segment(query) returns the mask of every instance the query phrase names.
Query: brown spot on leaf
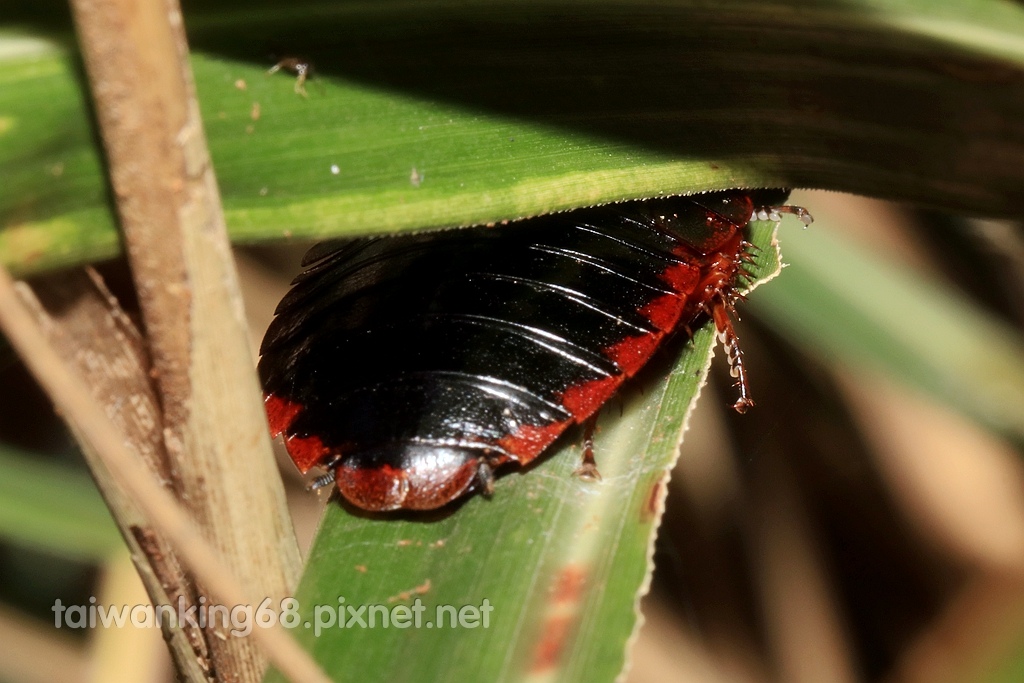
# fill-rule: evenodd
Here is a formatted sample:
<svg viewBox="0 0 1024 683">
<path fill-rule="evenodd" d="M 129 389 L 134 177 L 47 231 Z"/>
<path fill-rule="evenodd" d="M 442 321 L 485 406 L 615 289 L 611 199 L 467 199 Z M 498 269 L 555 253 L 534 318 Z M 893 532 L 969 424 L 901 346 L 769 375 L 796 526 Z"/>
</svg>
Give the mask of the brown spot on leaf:
<svg viewBox="0 0 1024 683">
<path fill-rule="evenodd" d="M 552 600 L 555 604 L 566 603 L 575 603 L 579 601 L 587 578 L 587 571 L 578 565 L 571 564 L 563 568 L 556 578 L 552 588 Z"/>
<path fill-rule="evenodd" d="M 659 477 L 653 484 L 641 509 L 640 521 L 645 524 L 653 521 L 658 515 L 662 508 L 662 501 L 664 496 L 665 482 L 664 477 Z"/>
<path fill-rule="evenodd" d="M 388 597 L 387 602 L 392 603 L 402 601 L 402 602 L 407 601 L 414 596 L 423 595 L 430 591 L 431 587 L 431 581 L 428 577 L 422 584 L 409 590 L 399 592 L 397 595 Z"/>
<path fill-rule="evenodd" d="M 573 615 L 552 615 L 546 620 L 543 632 L 535 651 L 531 668 L 531 673 L 539 673 L 555 667 L 561 658 L 565 643 L 574 619 Z"/>
</svg>

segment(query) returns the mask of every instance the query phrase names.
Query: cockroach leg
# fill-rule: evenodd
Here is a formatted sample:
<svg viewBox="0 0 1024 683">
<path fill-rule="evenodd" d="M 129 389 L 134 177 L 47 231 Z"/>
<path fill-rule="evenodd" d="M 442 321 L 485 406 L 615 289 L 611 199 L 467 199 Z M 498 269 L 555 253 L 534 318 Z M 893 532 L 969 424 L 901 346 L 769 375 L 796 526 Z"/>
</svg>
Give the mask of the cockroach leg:
<svg viewBox="0 0 1024 683">
<path fill-rule="evenodd" d="M 730 375 L 736 380 L 735 385 L 738 389 L 740 396 L 732 407 L 739 413 L 744 413 L 755 404 L 750 395 L 750 389 L 742 352 L 730 313 L 731 306 L 724 298 L 720 298 L 714 305 L 712 309 L 712 314 L 718 333 L 718 338 L 725 346 L 730 369 Z"/>
<path fill-rule="evenodd" d="M 790 214 L 795 216 L 803 222 L 805 228 L 811 225 L 814 221 L 813 217 L 808 210 L 803 207 L 788 205 L 783 206 L 761 207 L 755 209 L 751 220 L 769 220 L 777 223 L 782 220 L 782 214 Z"/>
<path fill-rule="evenodd" d="M 476 480 L 476 487 L 486 496 L 492 496 L 494 489 L 494 475 L 492 466 L 485 460 L 480 460 L 477 471 Z"/>
<path fill-rule="evenodd" d="M 333 470 L 331 470 L 326 473 L 315 478 L 307 487 L 307 491 L 315 491 L 333 484 L 335 480 L 335 475 Z"/>
<path fill-rule="evenodd" d="M 581 465 L 574 471 L 574 475 L 582 479 L 589 481 L 600 481 L 602 478 L 597 468 L 596 462 L 593 451 L 594 441 L 594 434 L 596 427 L 598 413 L 595 413 L 584 421 L 583 452 Z"/>
<path fill-rule="evenodd" d="M 306 490 L 312 492 L 334 484 L 336 476 L 335 471 L 336 467 L 340 464 L 342 458 L 339 454 L 335 454 L 321 466 L 325 469 L 326 473 L 318 476 L 312 480 L 306 488 Z"/>
</svg>

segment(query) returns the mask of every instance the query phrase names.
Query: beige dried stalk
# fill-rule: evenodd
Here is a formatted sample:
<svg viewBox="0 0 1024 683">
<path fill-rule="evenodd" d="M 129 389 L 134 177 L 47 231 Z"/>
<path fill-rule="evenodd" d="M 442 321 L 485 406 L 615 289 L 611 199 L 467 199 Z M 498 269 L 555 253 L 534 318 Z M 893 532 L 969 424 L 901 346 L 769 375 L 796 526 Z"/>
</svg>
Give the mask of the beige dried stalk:
<svg viewBox="0 0 1024 683">
<path fill-rule="evenodd" d="M 142 336 L 97 275 L 90 270 L 65 273 L 40 279 L 33 289 L 19 282 L 19 294 L 57 354 L 85 380 L 95 400 L 122 433 L 132 448 L 171 493 L 171 468 L 163 446 L 161 409 L 149 378 L 150 363 Z M 142 511 L 108 469 L 101 454 L 94 451 L 75 425 L 71 423 L 97 485 L 124 537 L 136 567 L 154 604 L 178 605 L 180 599 L 186 610 L 197 603 L 192 581 L 164 535 L 152 527 Z M 181 679 L 193 683 L 208 681 L 211 673 L 205 637 L 200 630 L 187 623 L 181 628 L 164 628 L 165 637 Z"/>
<path fill-rule="evenodd" d="M 245 595 L 278 601 L 293 591 L 300 569 L 299 554 L 273 457 L 248 344 L 238 285 L 194 91 L 180 9 L 176 0 L 72 0 L 71 4 L 107 156 L 118 213 L 142 311 L 162 415 L 163 437 L 175 493 L 241 581 Z M 218 680 L 258 681 L 266 665 L 251 641 L 209 631 L 205 635 L 211 663 Z"/>
<path fill-rule="evenodd" d="M 102 458 L 104 468 L 111 473 L 116 484 L 141 512 L 146 522 L 170 541 L 180 558 L 210 590 L 212 602 L 224 605 L 252 604 L 259 601 L 248 594 L 217 551 L 203 536 L 183 507 L 164 489 L 125 436 L 109 418 L 81 377 L 66 364 L 48 342 L 46 336 L 16 292 L 15 285 L 6 269 L 0 266 L 0 328 L 54 404 L 57 410 L 81 438 L 86 449 Z M 330 680 L 279 623 L 268 628 L 255 628 L 250 635 L 290 680 L 326 683 Z M 215 671 L 217 680 L 242 680 L 232 671 Z"/>
</svg>

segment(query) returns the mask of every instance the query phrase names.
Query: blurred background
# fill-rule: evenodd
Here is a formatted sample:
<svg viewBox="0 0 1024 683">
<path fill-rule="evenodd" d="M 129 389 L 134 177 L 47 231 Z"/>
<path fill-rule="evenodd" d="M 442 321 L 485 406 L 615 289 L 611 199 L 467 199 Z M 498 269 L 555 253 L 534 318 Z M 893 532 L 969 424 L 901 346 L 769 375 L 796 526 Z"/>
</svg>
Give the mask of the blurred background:
<svg viewBox="0 0 1024 683">
<path fill-rule="evenodd" d="M 783 258 L 790 266 L 741 306 L 740 336 L 747 355 L 757 407 L 742 417 L 728 409 L 732 394 L 725 362 L 716 362 L 681 449 L 657 546 L 655 573 L 627 680 L 725 682 L 1024 681 L 1024 472 L 1020 462 L 1022 436 L 1012 422 L 1024 405 L 1018 383 L 1000 380 L 1024 361 L 1024 234 L 1019 223 L 971 220 L 843 194 L 799 191 L 790 200 L 811 210 L 818 222 L 806 232 L 790 220 L 781 229 Z M 58 598 L 65 604 L 146 604 L 147 597 L 71 437 L 10 349 L 0 340 L 0 594 L 0 683 L 174 680 L 159 629 L 56 629 L 52 607 Z M 237 256 L 255 349 L 308 243 L 238 249 Z M 327 497 L 308 493 L 287 457 L 278 453 L 300 542 L 307 548 Z M 130 301 L 127 269 L 116 261 L 100 267 L 113 291 Z"/>
</svg>

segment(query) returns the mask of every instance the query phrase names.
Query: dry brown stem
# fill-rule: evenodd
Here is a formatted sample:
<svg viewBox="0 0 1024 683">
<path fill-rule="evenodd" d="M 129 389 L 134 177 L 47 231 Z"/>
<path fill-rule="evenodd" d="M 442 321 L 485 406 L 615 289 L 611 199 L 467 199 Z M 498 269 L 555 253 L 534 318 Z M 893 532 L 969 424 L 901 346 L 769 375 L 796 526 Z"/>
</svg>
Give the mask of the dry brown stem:
<svg viewBox="0 0 1024 683">
<path fill-rule="evenodd" d="M 28 310 L 20 301 L 9 273 L 0 266 L 0 328 L 54 404 L 59 413 L 72 425 L 88 449 L 99 455 L 122 491 L 134 501 L 150 526 L 170 540 L 178 555 L 208 589 L 214 603 L 224 605 L 254 604 L 260 602 L 244 587 L 179 504 L 160 484 L 97 402 L 80 376 L 72 372 L 48 343 L 44 334 Z M 328 679 L 310 657 L 280 625 L 252 629 L 252 640 L 262 646 L 269 657 L 290 680 L 328 683 Z M 227 642 L 244 639 L 227 637 Z"/>
<path fill-rule="evenodd" d="M 178 1 L 73 0 L 71 4 L 106 152 L 117 208 L 143 316 L 163 420 L 163 438 L 176 495 L 242 584 L 244 595 L 279 601 L 294 589 L 301 564 L 271 449 L 248 344 L 236 276 L 187 58 L 188 53 Z M 266 665 L 250 639 L 228 637 L 209 628 L 205 638 L 217 680 L 258 681 Z"/>
<path fill-rule="evenodd" d="M 161 414 L 157 398 L 149 380 L 149 359 L 140 333 L 93 271 L 77 271 L 38 280 L 34 290 L 19 283 L 19 294 L 57 354 L 85 380 L 95 401 L 124 435 L 128 443 L 168 491 L 173 491 L 170 481 L 170 466 L 163 446 Z M 187 608 L 195 604 L 195 591 L 192 580 L 178 560 L 168 540 L 150 526 L 145 516 L 107 467 L 101 455 L 92 450 L 81 434 L 76 433 L 90 470 L 130 550 L 133 561 L 154 604 L 177 605 L 180 598 Z M 209 681 L 210 666 L 205 639 L 201 631 L 187 624 L 179 629 L 165 629 L 165 637 L 182 680 L 194 682 Z"/>
</svg>

